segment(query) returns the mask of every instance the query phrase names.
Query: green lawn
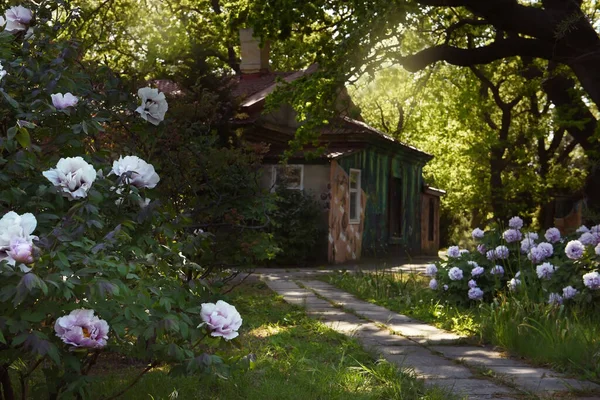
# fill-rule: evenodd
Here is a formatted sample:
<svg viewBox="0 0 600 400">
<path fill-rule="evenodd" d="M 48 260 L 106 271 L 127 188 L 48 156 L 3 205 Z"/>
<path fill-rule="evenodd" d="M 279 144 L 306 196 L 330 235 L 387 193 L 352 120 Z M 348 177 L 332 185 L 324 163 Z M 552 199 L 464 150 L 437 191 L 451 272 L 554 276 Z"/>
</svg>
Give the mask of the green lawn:
<svg viewBox="0 0 600 400">
<path fill-rule="evenodd" d="M 167 367 L 152 371 L 143 377 L 138 384 L 122 398 L 134 400 L 165 399 L 242 399 L 246 400 L 285 399 L 313 400 L 348 399 L 449 399 L 448 394 L 438 390 L 425 390 L 422 384 L 409 375 L 400 373 L 396 367 L 384 361 L 377 362 L 354 340 L 337 333 L 318 322 L 307 317 L 302 310 L 286 303 L 261 283 L 251 283 L 238 289 L 226 300 L 236 306 L 244 320 L 241 331 L 240 342 L 245 353 L 254 353 L 258 359 L 252 370 L 235 374 L 227 380 L 213 376 L 170 377 Z M 101 378 L 94 385 L 95 398 L 100 399 L 116 391 L 138 373 L 143 367 L 99 367 L 98 372 Z M 231 354 L 237 353 L 233 348 Z"/>
<path fill-rule="evenodd" d="M 428 287 L 429 279 L 413 274 L 376 271 L 355 274 L 347 273 L 340 273 L 320 278 L 363 299 L 446 329 L 470 336 L 472 341 L 492 344 L 513 354 L 527 359 L 534 364 L 548 366 L 576 377 L 588 379 L 600 383 L 600 316 L 581 309 L 554 308 L 547 305 L 533 303 L 524 298 L 510 297 L 500 297 L 492 304 L 484 304 L 462 307 L 452 305 L 440 300 Z"/>
</svg>

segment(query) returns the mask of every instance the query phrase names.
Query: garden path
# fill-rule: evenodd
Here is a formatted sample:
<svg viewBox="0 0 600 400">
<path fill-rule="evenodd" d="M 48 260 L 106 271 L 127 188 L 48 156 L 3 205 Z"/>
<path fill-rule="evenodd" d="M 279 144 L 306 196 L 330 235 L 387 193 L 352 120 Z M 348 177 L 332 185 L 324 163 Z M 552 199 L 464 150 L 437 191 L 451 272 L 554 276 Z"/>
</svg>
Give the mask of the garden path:
<svg viewBox="0 0 600 400">
<path fill-rule="evenodd" d="M 428 385 L 435 385 L 446 388 L 457 394 L 469 399 L 502 399 L 559 398 L 600 399 L 600 386 L 593 383 L 570 378 L 548 369 L 533 367 L 519 360 L 509 358 L 489 347 L 466 345 L 464 338 L 373 304 L 358 299 L 352 295 L 322 281 L 314 280 L 314 276 L 333 271 L 312 269 L 306 270 L 261 269 L 257 272 L 271 289 L 283 296 L 285 301 L 305 308 L 307 313 L 337 331 L 357 338 L 360 343 L 391 363 L 412 371 Z M 404 265 L 403 270 L 421 271 L 426 265 Z"/>
</svg>

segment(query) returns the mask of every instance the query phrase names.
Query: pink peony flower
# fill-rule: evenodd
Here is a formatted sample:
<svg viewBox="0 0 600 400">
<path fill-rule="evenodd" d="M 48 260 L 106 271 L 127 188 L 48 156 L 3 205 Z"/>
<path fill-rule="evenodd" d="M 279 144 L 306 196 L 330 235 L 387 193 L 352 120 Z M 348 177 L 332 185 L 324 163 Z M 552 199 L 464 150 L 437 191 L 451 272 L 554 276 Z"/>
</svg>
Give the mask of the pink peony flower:
<svg viewBox="0 0 600 400">
<path fill-rule="evenodd" d="M 227 340 L 231 340 L 239 335 L 237 331 L 240 327 L 242 323 L 242 319 L 235 307 L 219 299 L 216 304 L 212 303 L 203 303 L 201 310 L 201 318 L 207 325 L 211 331 L 211 336 L 217 337 L 220 336 Z"/>
<path fill-rule="evenodd" d="M 7 252 L 8 257 L 13 259 L 14 261 L 27 264 L 34 262 L 33 255 L 33 246 L 30 240 L 20 237 L 16 237 L 11 240 L 10 244 L 10 248 Z"/>
<path fill-rule="evenodd" d="M 36 227 L 37 221 L 33 214 L 27 213 L 19 215 L 11 210 L 0 219 L 0 261 L 5 260 L 11 265 L 15 265 L 16 261 L 25 262 L 28 260 L 27 253 L 28 248 L 31 256 L 31 249 L 32 241 L 38 238 L 32 234 Z M 13 257 L 15 255 L 20 259 L 18 261 Z M 25 243 L 29 244 L 26 247 Z M 19 261 L 22 259 L 26 261 Z"/>
<path fill-rule="evenodd" d="M 76 347 L 95 348 L 103 348 L 107 343 L 109 326 L 106 321 L 100 319 L 94 315 L 94 310 L 78 309 L 72 311 L 69 315 L 58 318 L 55 324 L 55 331 L 57 336 L 65 343 Z"/>
</svg>

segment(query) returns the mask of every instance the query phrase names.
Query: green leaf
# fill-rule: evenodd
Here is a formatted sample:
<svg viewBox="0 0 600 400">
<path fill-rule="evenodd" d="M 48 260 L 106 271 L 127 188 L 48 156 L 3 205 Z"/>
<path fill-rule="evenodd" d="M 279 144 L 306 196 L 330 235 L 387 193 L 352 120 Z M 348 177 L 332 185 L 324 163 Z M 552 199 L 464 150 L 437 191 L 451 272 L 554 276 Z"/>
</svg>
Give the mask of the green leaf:
<svg viewBox="0 0 600 400">
<path fill-rule="evenodd" d="M 9 104 L 14 108 L 19 108 L 19 106 L 18 102 L 14 100 L 11 96 L 2 89 L 0 89 L 0 91 Z"/>
<path fill-rule="evenodd" d="M 0 343 L 7 344 L 6 340 L 2 331 L 0 329 Z"/>
<path fill-rule="evenodd" d="M 24 128 L 20 128 L 18 133 L 16 135 L 16 139 L 20 145 L 24 148 L 28 148 L 31 144 L 31 139 L 28 130 Z"/>
</svg>

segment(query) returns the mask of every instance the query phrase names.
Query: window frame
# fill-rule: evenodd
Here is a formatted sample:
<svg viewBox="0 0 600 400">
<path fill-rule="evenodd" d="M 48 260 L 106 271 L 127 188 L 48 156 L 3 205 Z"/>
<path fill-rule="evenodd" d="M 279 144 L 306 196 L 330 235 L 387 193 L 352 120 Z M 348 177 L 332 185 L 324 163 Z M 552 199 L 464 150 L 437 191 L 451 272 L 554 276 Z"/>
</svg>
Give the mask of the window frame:
<svg viewBox="0 0 600 400">
<path fill-rule="evenodd" d="M 277 169 L 283 167 L 290 168 L 290 167 L 294 168 L 298 167 L 300 170 L 300 186 L 286 186 L 286 189 L 293 190 L 304 190 L 304 164 L 289 164 L 284 166 L 279 164 L 274 164 L 276 165 L 272 165 L 271 174 L 271 191 L 275 191 L 277 187 Z"/>
<path fill-rule="evenodd" d="M 349 219 L 349 224 L 359 224 L 361 220 L 360 214 L 361 200 L 361 187 L 362 169 L 357 169 L 351 168 L 349 171 L 348 189 Z M 357 193 L 356 199 L 355 210 L 356 218 L 354 219 L 351 218 L 352 204 L 352 195 L 353 191 Z M 351 187 L 351 181 L 353 172 L 358 174 L 357 181 L 356 189 Z"/>
</svg>

